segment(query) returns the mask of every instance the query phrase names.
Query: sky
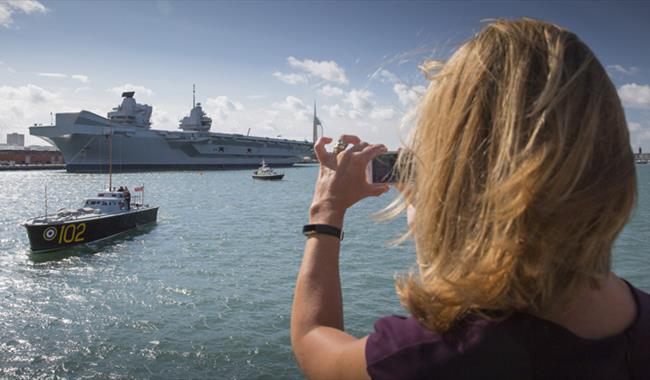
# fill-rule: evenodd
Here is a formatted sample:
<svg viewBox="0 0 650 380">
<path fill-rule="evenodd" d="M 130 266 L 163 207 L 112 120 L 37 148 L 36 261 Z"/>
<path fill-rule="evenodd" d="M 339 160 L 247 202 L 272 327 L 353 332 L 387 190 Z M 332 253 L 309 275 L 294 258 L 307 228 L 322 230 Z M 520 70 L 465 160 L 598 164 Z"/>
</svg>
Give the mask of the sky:
<svg viewBox="0 0 650 380">
<path fill-rule="evenodd" d="M 407 116 L 428 85 L 417 66 L 427 59 L 446 60 L 460 44 L 473 36 L 489 19 L 531 17 L 552 22 L 571 30 L 590 46 L 610 74 L 624 105 L 633 147 L 650 153 L 650 2 L 519 2 L 515 1 L 431 2 L 303 2 L 113 1 L 107 2 L 0 0 L 0 143 L 8 132 L 28 133 L 28 126 L 36 124 L 50 125 L 51 113 L 87 110 L 103 116 L 120 102 L 121 91 L 134 90 L 137 102 L 153 105 L 153 129 L 176 130 L 180 119 L 189 113 L 192 103 L 192 84 L 197 84 L 196 97 L 213 120 L 212 131 L 257 135 L 311 140 L 314 101 L 326 135 L 335 137 L 343 133 L 357 134 L 367 141 L 397 147 L 406 134 Z M 38 138 L 26 136 L 26 144 L 44 144 Z"/>
</svg>

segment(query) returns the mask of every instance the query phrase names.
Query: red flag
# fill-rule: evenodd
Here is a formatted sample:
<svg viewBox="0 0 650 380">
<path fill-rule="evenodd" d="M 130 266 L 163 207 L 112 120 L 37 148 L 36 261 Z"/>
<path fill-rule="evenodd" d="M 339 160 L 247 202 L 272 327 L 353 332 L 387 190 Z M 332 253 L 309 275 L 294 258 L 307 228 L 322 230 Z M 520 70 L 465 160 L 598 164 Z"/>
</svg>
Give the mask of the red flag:
<svg viewBox="0 0 650 380">
<path fill-rule="evenodd" d="M 143 192 L 144 190 L 144 186 L 139 186 L 141 187 L 135 187 L 134 190 L 136 192 Z"/>
</svg>

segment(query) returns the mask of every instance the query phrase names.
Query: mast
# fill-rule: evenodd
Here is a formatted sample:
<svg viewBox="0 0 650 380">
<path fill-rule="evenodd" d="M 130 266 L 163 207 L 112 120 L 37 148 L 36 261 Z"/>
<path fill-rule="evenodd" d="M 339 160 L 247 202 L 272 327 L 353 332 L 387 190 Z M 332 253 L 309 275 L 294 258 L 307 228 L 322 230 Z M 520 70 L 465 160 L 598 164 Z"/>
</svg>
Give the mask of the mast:
<svg viewBox="0 0 650 380">
<path fill-rule="evenodd" d="M 108 135 L 109 141 L 108 147 L 109 149 L 109 191 L 112 191 L 112 133 L 113 135 L 112 123 L 111 126 L 109 137 Z"/>
<path fill-rule="evenodd" d="M 195 84 L 193 84 L 193 104 L 192 109 L 195 108 Z"/>
</svg>

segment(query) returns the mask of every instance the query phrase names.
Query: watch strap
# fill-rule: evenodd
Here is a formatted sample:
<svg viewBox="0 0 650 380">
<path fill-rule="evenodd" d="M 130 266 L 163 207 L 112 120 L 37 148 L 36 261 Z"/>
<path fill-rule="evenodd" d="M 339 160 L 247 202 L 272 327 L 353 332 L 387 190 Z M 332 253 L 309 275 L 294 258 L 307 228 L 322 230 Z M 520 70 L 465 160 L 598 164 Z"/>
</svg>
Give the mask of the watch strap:
<svg viewBox="0 0 650 380">
<path fill-rule="evenodd" d="M 343 240 L 344 234 L 342 230 L 334 226 L 325 224 L 307 224 L 303 226 L 303 234 L 308 237 L 317 234 L 323 234 L 332 236 L 336 237 L 340 240 Z"/>
</svg>

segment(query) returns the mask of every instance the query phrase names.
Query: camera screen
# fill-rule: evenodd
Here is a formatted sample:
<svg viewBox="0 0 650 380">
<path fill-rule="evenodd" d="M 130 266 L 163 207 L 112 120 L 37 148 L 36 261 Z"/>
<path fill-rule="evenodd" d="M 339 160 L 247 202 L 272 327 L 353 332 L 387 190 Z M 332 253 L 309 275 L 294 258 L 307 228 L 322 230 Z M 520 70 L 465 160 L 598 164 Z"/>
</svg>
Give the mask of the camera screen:
<svg viewBox="0 0 650 380">
<path fill-rule="evenodd" d="M 397 182 L 397 174 L 395 170 L 394 170 L 397 159 L 397 152 L 392 152 L 379 155 L 372 162 L 372 183 L 393 183 Z"/>
</svg>

